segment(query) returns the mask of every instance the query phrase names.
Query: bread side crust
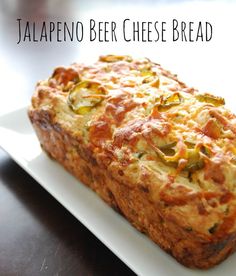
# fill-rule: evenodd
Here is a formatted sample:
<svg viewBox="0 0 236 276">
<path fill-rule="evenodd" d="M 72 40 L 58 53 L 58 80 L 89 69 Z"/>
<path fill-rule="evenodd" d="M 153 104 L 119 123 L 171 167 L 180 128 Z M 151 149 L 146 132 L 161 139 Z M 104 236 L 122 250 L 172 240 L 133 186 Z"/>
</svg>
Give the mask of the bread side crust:
<svg viewBox="0 0 236 276">
<path fill-rule="evenodd" d="M 52 114 L 48 111 L 40 109 L 29 109 L 29 116 L 42 146 L 42 147 L 52 158 L 56 160 L 77 178 L 96 192 L 107 203 L 122 214 L 139 230 L 149 235 L 151 239 L 167 252 L 172 255 L 181 263 L 189 267 L 194 267 L 206 269 L 211 267 L 222 261 L 236 249 L 236 234 L 232 233 L 221 237 L 216 240 L 210 240 L 206 237 L 202 236 L 195 232 L 184 228 L 177 223 L 170 215 L 165 213 L 162 207 L 156 202 L 151 201 L 148 195 L 147 187 L 141 187 L 137 185 L 132 188 L 128 185 L 115 179 L 108 170 L 104 170 L 91 153 L 89 148 L 84 145 L 81 137 L 76 137 L 57 122 Z"/>
</svg>

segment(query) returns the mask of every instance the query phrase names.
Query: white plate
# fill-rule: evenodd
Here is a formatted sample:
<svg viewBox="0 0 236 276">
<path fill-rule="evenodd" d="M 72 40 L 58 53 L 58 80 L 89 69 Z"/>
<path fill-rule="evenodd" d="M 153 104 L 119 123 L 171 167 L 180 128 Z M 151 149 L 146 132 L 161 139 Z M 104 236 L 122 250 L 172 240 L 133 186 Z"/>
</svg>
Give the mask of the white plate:
<svg viewBox="0 0 236 276">
<path fill-rule="evenodd" d="M 180 276 L 193 276 L 202 275 L 215 276 L 224 275 L 231 276 L 235 275 L 236 264 L 236 253 L 221 264 L 207 271 L 193 270 L 186 268 L 178 263 L 144 235 L 140 233 L 127 222 L 124 218 L 109 207 L 92 191 L 83 185 L 76 179 L 64 170 L 60 165 L 48 158 L 46 154 L 42 151 L 27 117 L 27 109 L 23 108 L 0 117 L 0 146 L 25 170 L 64 206 L 68 210 L 111 250 L 138 275 L 144 275 L 167 276 L 171 275 Z"/>
</svg>

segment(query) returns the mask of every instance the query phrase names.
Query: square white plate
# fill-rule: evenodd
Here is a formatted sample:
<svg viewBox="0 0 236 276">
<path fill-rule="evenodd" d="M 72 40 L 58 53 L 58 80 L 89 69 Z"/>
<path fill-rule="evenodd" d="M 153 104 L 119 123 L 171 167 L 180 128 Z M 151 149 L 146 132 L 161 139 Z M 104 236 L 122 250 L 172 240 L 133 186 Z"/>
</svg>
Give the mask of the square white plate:
<svg viewBox="0 0 236 276">
<path fill-rule="evenodd" d="M 92 191 L 83 185 L 54 161 L 48 158 L 46 154 L 42 151 L 27 117 L 27 108 L 23 108 L 7 114 L 0 117 L 0 146 L 26 171 L 50 193 L 112 251 L 138 275 L 146 275 L 167 276 L 171 275 L 180 276 L 193 276 L 202 275 L 215 276 L 224 275 L 231 276 L 235 275 L 236 265 L 236 253 L 221 264 L 207 271 L 193 270 L 186 268 L 178 263 L 170 256 L 162 250 L 147 237 L 140 233 L 127 222 L 124 218 L 109 207 Z"/>
</svg>

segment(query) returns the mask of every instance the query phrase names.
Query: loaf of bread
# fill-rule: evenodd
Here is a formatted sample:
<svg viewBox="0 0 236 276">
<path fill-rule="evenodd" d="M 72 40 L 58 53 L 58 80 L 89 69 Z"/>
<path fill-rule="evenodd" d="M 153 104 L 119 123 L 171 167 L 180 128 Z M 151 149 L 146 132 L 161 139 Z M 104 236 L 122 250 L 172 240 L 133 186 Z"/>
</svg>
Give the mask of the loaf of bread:
<svg viewBox="0 0 236 276">
<path fill-rule="evenodd" d="M 207 93 L 201 93 L 197 90 L 187 86 L 174 75 L 148 59 L 133 59 L 128 56 L 107 55 L 100 57 L 99 61 L 91 65 L 76 63 L 68 67 L 58 67 L 48 79 L 38 83 L 28 112 L 29 116 L 43 149 L 76 177 L 95 191 L 104 200 L 128 219 L 137 229 L 146 234 L 163 249 L 187 267 L 208 268 L 222 261 L 236 249 L 236 116 L 224 107 L 224 99 Z"/>
</svg>

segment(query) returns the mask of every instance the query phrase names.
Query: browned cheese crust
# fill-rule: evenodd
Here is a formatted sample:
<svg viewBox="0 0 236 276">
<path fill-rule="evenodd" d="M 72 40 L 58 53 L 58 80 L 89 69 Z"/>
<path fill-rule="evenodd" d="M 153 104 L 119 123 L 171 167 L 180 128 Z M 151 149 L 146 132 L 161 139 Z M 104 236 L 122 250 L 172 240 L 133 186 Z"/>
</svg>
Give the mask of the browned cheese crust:
<svg viewBox="0 0 236 276">
<path fill-rule="evenodd" d="M 161 66 L 146 59 L 133 59 L 128 56 L 109 56 L 101 56 L 99 61 L 92 65 L 76 63 L 67 68 L 63 67 L 57 68 L 49 79 L 38 83 L 29 110 L 29 116 L 42 146 L 45 151 L 85 184 L 89 186 L 109 204 L 125 216 L 136 228 L 145 233 L 162 248 L 173 256 L 181 263 L 189 267 L 208 268 L 222 261 L 235 250 L 236 244 L 236 137 L 236 117 L 224 106 L 224 99 L 205 93 L 201 93 L 179 81 L 176 76 L 165 70 Z"/>
</svg>

